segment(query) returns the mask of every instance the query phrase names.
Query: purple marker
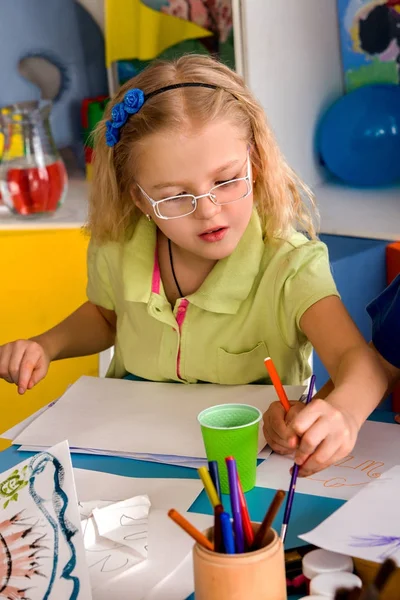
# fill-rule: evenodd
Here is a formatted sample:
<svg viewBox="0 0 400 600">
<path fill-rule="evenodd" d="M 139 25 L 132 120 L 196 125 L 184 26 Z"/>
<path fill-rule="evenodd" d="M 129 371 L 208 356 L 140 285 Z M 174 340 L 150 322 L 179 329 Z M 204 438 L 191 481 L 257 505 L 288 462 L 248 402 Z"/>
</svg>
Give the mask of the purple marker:
<svg viewBox="0 0 400 600">
<path fill-rule="evenodd" d="M 287 499 L 280 535 L 283 544 L 284 543 L 291 512 L 294 496 L 297 478 L 300 466 L 294 463 L 289 489 L 289 493 Z M 315 380 L 315 375 L 312 375 L 309 387 L 305 404 L 307 404 L 311 401 L 314 388 Z"/>
<path fill-rule="evenodd" d="M 235 459 L 232 457 L 227 457 L 225 460 L 227 465 L 230 495 L 233 523 L 233 527 L 235 535 L 235 543 L 236 553 L 244 553 L 244 536 L 241 512 L 238 482 L 238 473 Z"/>
</svg>

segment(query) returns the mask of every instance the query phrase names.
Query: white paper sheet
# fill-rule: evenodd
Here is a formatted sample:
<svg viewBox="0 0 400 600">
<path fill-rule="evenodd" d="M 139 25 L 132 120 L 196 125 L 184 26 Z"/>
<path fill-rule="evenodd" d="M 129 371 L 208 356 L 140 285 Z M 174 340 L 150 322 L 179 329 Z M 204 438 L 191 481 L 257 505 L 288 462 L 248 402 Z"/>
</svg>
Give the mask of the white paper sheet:
<svg viewBox="0 0 400 600">
<path fill-rule="evenodd" d="M 194 592 L 194 584 L 193 561 L 192 553 L 189 553 L 176 569 L 169 574 L 152 588 L 149 593 L 144 596 L 142 600 L 183 600 L 189 597 Z"/>
<path fill-rule="evenodd" d="M 41 600 L 45 597 L 54 600 L 73 597 L 79 600 L 87 600 L 91 598 L 90 582 L 80 524 L 80 519 L 68 446 L 67 442 L 62 442 L 47 452 L 34 456 L 0 475 L 0 532 L 2 542 L 0 552 L 0 578 L 4 597 L 20 598 L 18 590 L 29 588 L 29 600 Z"/>
<path fill-rule="evenodd" d="M 190 468 L 197 469 L 202 466 L 207 466 L 207 460 L 183 457 L 175 457 L 164 455 L 152 455 L 140 453 L 126 453 L 102 451 L 83 449 L 71 449 L 72 453 L 76 452 L 82 454 L 98 456 L 113 456 L 123 458 L 142 460 L 148 462 L 152 462 L 172 465 L 175 466 L 182 466 Z M 22 445 L 18 450 L 22 452 L 39 452 L 43 450 L 43 446 L 28 446 Z M 272 451 L 269 446 L 265 446 L 258 454 L 259 459 L 265 459 L 269 457 Z M 261 445 L 266 442 L 264 440 Z"/>
<path fill-rule="evenodd" d="M 144 557 L 132 552 L 124 545 L 109 540 L 99 535 L 96 524 L 93 517 L 82 520 L 81 525 L 83 534 L 86 553 L 86 560 L 89 570 L 89 574 L 91 582 L 92 592 L 98 588 L 110 583 L 120 576 L 145 560 Z"/>
<path fill-rule="evenodd" d="M 99 499 L 94 501 L 95 505 L 100 506 L 100 502 L 117 502 L 135 496 L 148 494 L 152 508 L 168 510 L 173 507 L 182 512 L 187 511 L 191 506 L 203 489 L 203 484 L 199 479 L 145 478 L 127 477 L 112 474 L 89 470 L 74 468 L 75 483 L 80 506 L 86 511 L 93 509 L 94 494 Z"/>
<path fill-rule="evenodd" d="M 147 547 L 148 517 L 150 506 L 150 498 L 146 495 L 138 496 L 102 507 L 98 507 L 93 510 L 93 518 L 96 524 L 98 532 L 102 537 L 127 547 L 140 558 L 147 559 Z"/>
<path fill-rule="evenodd" d="M 399 462 L 400 452 L 400 431 L 398 425 L 368 421 L 361 428 L 355 447 L 348 457 L 339 461 L 334 465 L 307 478 L 298 478 L 295 492 L 347 500 L 370 482 L 379 478 L 382 473 Z M 290 482 L 290 469 L 293 465 L 293 458 L 273 454 L 269 459 L 258 466 L 257 473 L 256 486 L 263 487 L 288 490 Z"/>
<path fill-rule="evenodd" d="M 50 403 L 50 404 L 43 407 L 22 421 L 6 431 L 0 435 L 0 439 L 13 440 L 19 435 L 33 422 L 51 406 L 56 403 L 54 402 Z"/>
<path fill-rule="evenodd" d="M 194 542 L 188 535 L 169 518 L 166 511 L 150 509 L 149 517 L 148 556 L 146 561 L 126 573 L 108 585 L 102 586 L 93 591 L 93 600 L 108 600 L 112 599 L 125 600 L 143 600 L 148 593 L 162 580 L 178 568 L 187 556 L 191 553 Z M 211 516 L 194 513 L 183 513 L 188 520 L 202 532 L 213 524 L 213 520 Z M 179 600 L 176 596 L 174 600 Z"/>
<path fill-rule="evenodd" d="M 155 455 L 140 453 L 129 453 L 115 452 L 103 450 L 88 449 L 74 448 L 70 448 L 71 453 L 75 453 L 98 456 L 110 456 L 122 458 L 142 460 L 148 462 L 152 462 L 172 465 L 175 466 L 182 466 L 190 468 L 197 469 L 201 466 L 207 466 L 207 460 L 205 459 L 194 458 L 178 456 Z M 22 452 L 41 452 L 45 448 L 41 445 L 22 445 L 17 449 Z M 267 446 L 262 452 L 270 453 L 270 452 Z"/>
<path fill-rule="evenodd" d="M 91 581 L 92 589 L 96 590 L 120 577 L 129 570 L 129 577 L 135 576 L 137 569 L 143 569 L 142 559 L 130 552 L 126 546 L 110 541 L 99 535 L 95 522 L 92 516 L 94 509 L 104 507 L 131 496 L 147 494 L 150 499 L 152 509 L 162 509 L 167 512 L 172 506 L 183 513 L 188 510 L 204 487 L 200 480 L 180 479 L 132 478 L 94 471 L 74 468 L 74 472 L 85 543 L 86 555 Z M 93 493 L 98 494 L 99 500 L 93 500 Z"/>
<path fill-rule="evenodd" d="M 82 448 L 111 452 L 191 457 L 205 459 L 205 453 L 197 417 L 200 411 L 215 404 L 226 403 L 247 403 L 265 411 L 276 398 L 273 386 L 247 386 L 191 385 L 135 382 L 124 380 L 83 377 L 70 387 L 58 402 L 27 427 L 21 434 L 14 439 L 14 443 L 24 445 L 49 446 L 62 439 L 68 439 L 72 451 Z M 287 387 L 289 397 L 299 398 L 305 386 Z"/>
<path fill-rule="evenodd" d="M 81 520 L 88 519 L 93 516 L 94 509 L 98 508 L 102 508 L 110 505 L 114 502 L 108 501 L 92 500 L 94 501 L 82 502 L 78 502 L 79 511 Z"/>
<path fill-rule="evenodd" d="M 395 466 L 361 490 L 334 513 L 313 530 L 299 537 L 307 542 L 328 550 L 380 563 L 390 556 L 400 565 L 400 531 L 399 508 L 400 486 L 400 466 Z"/>
</svg>

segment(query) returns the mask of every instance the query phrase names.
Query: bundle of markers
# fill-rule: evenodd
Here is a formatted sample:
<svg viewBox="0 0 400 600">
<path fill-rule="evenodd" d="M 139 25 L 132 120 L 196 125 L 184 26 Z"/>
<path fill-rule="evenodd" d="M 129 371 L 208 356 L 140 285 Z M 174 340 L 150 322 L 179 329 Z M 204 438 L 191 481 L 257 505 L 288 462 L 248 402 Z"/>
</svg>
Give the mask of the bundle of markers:
<svg viewBox="0 0 400 600">
<path fill-rule="evenodd" d="M 209 461 L 209 470 L 205 467 L 198 468 L 198 472 L 203 483 L 214 512 L 214 532 L 213 541 L 210 540 L 198 530 L 179 513 L 174 508 L 169 511 L 168 515 L 200 545 L 211 551 L 228 554 L 239 554 L 260 549 L 264 546 L 269 530 L 285 496 L 285 491 L 278 490 L 258 530 L 254 533 L 247 506 L 238 473 L 235 459 L 231 456 L 225 458 L 228 474 L 230 500 L 232 517 L 225 511 L 221 501 L 218 466 L 216 461 Z"/>
</svg>

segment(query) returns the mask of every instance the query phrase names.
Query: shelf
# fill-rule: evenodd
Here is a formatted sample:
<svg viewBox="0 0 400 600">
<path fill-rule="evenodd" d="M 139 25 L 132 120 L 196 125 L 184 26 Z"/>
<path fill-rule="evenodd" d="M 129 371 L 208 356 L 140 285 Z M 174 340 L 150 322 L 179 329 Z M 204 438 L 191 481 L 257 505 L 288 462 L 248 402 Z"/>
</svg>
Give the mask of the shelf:
<svg viewBox="0 0 400 600">
<path fill-rule="evenodd" d="M 320 232 L 327 234 L 395 241 L 400 239 L 400 187 L 380 188 L 351 188 L 333 181 L 327 181 L 314 187 L 314 191 L 321 218 Z"/>
<path fill-rule="evenodd" d="M 53 216 L 34 218 L 29 218 L 17 217 L 9 212 L 4 206 L 0 206 L 0 230 L 22 230 L 55 229 L 73 229 L 82 227 L 85 224 L 87 216 L 87 202 L 89 190 L 89 184 L 83 176 L 69 178 L 67 195 L 61 208 Z"/>
</svg>

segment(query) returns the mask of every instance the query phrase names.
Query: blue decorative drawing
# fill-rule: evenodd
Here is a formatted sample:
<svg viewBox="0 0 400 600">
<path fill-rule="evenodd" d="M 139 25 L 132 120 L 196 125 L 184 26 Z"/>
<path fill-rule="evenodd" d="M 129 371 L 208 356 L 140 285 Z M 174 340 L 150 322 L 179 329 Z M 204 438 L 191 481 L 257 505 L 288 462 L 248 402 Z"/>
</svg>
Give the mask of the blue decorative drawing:
<svg viewBox="0 0 400 600">
<path fill-rule="evenodd" d="M 60 531 L 70 550 L 70 557 L 62 570 L 61 578 L 72 582 L 73 588 L 70 596 L 70 600 L 77 600 L 80 588 L 80 582 L 78 577 L 72 575 L 76 565 L 76 550 L 73 541 L 73 536 L 79 531 L 66 518 L 65 514 L 68 507 L 68 497 L 63 489 L 64 473 L 64 468 L 55 456 L 45 452 L 32 458 L 30 464 L 31 474 L 29 480 L 29 492 L 33 500 L 52 528 L 54 536 L 53 564 L 48 586 L 45 594 L 43 600 L 49 599 L 55 581 L 59 558 Z M 56 518 L 55 520 L 45 506 L 46 500 L 37 491 L 37 481 L 48 466 L 52 465 L 54 469 L 53 482 L 54 480 L 54 489 L 52 497 L 52 503 Z"/>
</svg>

